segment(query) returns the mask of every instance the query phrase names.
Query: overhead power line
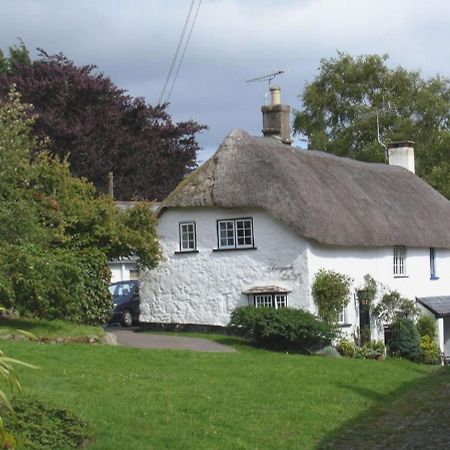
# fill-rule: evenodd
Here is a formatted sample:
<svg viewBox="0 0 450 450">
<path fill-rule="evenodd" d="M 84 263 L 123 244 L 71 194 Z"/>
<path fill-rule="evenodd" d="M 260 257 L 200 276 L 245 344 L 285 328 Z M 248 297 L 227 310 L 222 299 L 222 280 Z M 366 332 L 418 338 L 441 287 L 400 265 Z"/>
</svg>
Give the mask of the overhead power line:
<svg viewBox="0 0 450 450">
<path fill-rule="evenodd" d="M 168 92 L 167 96 L 165 96 L 166 92 L 168 86 L 174 70 L 177 61 L 179 56 L 180 50 L 185 39 L 186 31 L 190 22 L 193 9 L 196 0 L 192 0 L 183 27 L 182 32 L 179 39 L 176 50 L 172 60 L 170 68 L 167 76 L 158 102 L 159 104 L 168 102 L 179 73 L 189 43 L 201 4 L 201 0 L 200 0 L 189 31 L 178 65 L 177 69 L 170 88 Z"/>
<path fill-rule="evenodd" d="M 188 36 L 186 42 L 182 55 L 180 59 L 179 64 L 172 83 L 171 87 L 167 96 L 166 102 L 168 102 L 175 84 L 178 77 L 179 72 L 185 56 L 190 40 L 194 27 L 199 11 L 201 4 L 201 0 L 200 0 L 197 7 Z"/>
</svg>

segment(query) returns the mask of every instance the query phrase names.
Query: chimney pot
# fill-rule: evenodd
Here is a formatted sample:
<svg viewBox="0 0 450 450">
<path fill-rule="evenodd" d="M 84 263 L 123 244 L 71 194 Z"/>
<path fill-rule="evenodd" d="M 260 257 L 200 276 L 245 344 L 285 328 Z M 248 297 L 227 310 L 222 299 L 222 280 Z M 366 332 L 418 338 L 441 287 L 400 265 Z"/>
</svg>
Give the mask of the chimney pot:
<svg viewBox="0 0 450 450">
<path fill-rule="evenodd" d="M 271 97 L 271 101 L 272 105 L 280 105 L 281 103 L 281 98 L 280 87 L 278 86 L 272 86 L 270 87 Z"/>
<path fill-rule="evenodd" d="M 265 137 L 273 137 L 280 140 L 284 143 L 289 145 L 292 143 L 290 126 L 289 122 L 290 118 L 290 107 L 286 105 L 282 105 L 281 102 L 280 87 L 276 86 L 270 87 L 271 97 L 271 104 L 263 106 L 261 109 L 263 114 L 263 128 L 262 132 Z"/>
<path fill-rule="evenodd" d="M 411 140 L 405 140 L 399 141 L 392 142 L 387 145 L 388 151 L 389 165 L 393 165 L 402 167 L 414 173 L 415 173 L 415 167 L 414 146 L 415 142 Z"/>
</svg>

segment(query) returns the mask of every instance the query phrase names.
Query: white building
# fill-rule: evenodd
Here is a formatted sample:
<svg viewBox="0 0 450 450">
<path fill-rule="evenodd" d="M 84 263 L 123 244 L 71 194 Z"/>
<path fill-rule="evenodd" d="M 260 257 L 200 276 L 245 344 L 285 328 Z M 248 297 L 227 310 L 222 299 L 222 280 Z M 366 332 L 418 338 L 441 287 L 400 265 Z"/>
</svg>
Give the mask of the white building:
<svg viewBox="0 0 450 450">
<path fill-rule="evenodd" d="M 420 298 L 424 305 L 440 295 L 439 323 L 441 347 L 450 355 L 450 202 L 414 174 L 414 157 L 410 142 L 394 144 L 390 150 L 391 165 L 360 162 L 320 152 L 291 148 L 288 123 L 289 107 L 279 104 L 279 89 L 272 87 L 273 103 L 263 108 L 265 137 L 254 137 L 235 129 L 224 141 L 214 156 L 183 181 L 163 202 L 159 211 L 159 232 L 164 259 L 158 268 L 141 274 L 141 322 L 228 325 L 231 311 L 238 305 L 261 305 L 298 307 L 317 312 L 310 292 L 313 279 L 319 268 L 330 269 L 353 277 L 355 289 L 362 286 L 364 275 L 369 274 L 380 284 L 409 298 Z M 352 300 L 341 317 L 351 335 L 359 325 L 358 304 Z M 372 324 L 372 338 L 379 338 L 380 324 Z"/>
</svg>

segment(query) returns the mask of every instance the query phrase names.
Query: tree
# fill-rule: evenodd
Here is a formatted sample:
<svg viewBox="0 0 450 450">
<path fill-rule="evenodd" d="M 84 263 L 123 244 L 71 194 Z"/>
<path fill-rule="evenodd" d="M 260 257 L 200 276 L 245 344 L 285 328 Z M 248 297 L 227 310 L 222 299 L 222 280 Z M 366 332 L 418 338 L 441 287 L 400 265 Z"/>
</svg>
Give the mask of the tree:
<svg viewBox="0 0 450 450">
<path fill-rule="evenodd" d="M 392 69 L 387 66 L 388 55 L 368 55 L 353 57 L 348 54 L 339 52 L 337 57 L 321 60 L 319 72 L 314 81 L 306 85 L 301 97 L 303 108 L 296 115 L 294 125 L 295 132 L 306 136 L 308 140 L 308 147 L 364 161 L 386 162 L 385 148 L 377 141 L 377 114 L 379 119 L 381 142 L 409 139 L 415 140 L 416 172 L 449 199 L 450 196 L 450 79 L 437 76 L 424 80 L 417 71 L 408 71 L 400 67 Z"/>
<path fill-rule="evenodd" d="M 116 198 L 126 200 L 137 198 L 152 200 L 162 200 L 196 165 L 196 154 L 199 147 L 194 136 L 206 127 L 192 121 L 173 123 L 167 111 L 167 105 L 148 106 L 142 98 L 133 98 L 114 85 L 110 79 L 102 74 L 95 73 L 96 66 L 90 65 L 79 67 L 62 54 L 50 55 L 41 49 L 37 59 L 31 62 L 25 58 L 26 47 L 10 48 L 10 58 L 0 57 L 0 96 L 6 97 L 13 84 L 21 94 L 24 102 L 33 104 L 38 116 L 33 125 L 33 133 L 40 138 L 47 136 L 51 139 L 48 148 L 50 152 L 63 158 L 67 156 L 73 175 L 87 177 L 98 189 L 105 186 L 108 172 L 114 172 Z"/>
<path fill-rule="evenodd" d="M 353 280 L 349 277 L 331 270 L 320 269 L 315 275 L 312 287 L 312 295 L 315 302 L 318 307 L 320 317 L 327 323 L 334 324 L 338 321 L 338 316 L 347 305 L 349 303 L 350 289 Z"/>
<path fill-rule="evenodd" d="M 46 318 L 62 318 L 80 322 L 92 323 L 107 320 L 112 307 L 111 297 L 108 290 L 110 279 L 108 260 L 120 257 L 138 256 L 142 265 L 149 268 L 155 267 L 160 256 L 156 230 L 156 220 L 146 203 L 124 212 L 118 210 L 110 196 L 97 196 L 93 184 L 71 176 L 68 162 L 52 156 L 46 151 L 46 140 L 39 141 L 30 133 L 35 119 L 31 106 L 20 103 L 18 92 L 11 91 L 7 101 L 0 102 L 0 213 L 0 304 L 34 316 Z"/>
</svg>

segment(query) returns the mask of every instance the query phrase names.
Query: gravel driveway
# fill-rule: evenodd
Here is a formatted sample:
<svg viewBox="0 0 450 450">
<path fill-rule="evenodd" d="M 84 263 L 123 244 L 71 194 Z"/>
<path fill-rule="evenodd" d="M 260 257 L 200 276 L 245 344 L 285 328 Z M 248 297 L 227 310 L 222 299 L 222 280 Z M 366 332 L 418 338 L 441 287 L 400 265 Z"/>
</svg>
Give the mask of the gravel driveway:
<svg viewBox="0 0 450 450">
<path fill-rule="evenodd" d="M 234 348 L 206 339 L 180 336 L 172 336 L 165 334 L 156 334 L 145 332 L 139 332 L 134 328 L 125 329 L 118 327 L 108 327 L 105 331 L 114 335 L 118 344 L 123 346 L 143 349 L 150 348 L 188 350 L 206 352 L 236 352 Z"/>
</svg>

